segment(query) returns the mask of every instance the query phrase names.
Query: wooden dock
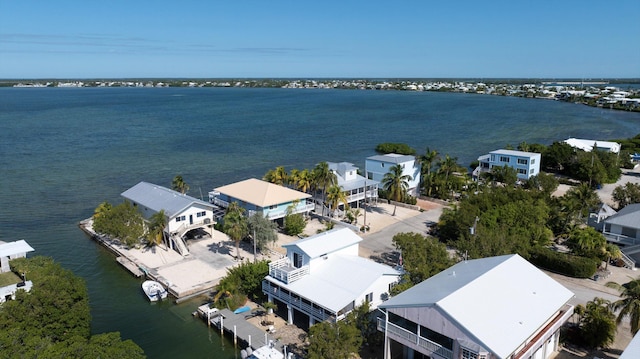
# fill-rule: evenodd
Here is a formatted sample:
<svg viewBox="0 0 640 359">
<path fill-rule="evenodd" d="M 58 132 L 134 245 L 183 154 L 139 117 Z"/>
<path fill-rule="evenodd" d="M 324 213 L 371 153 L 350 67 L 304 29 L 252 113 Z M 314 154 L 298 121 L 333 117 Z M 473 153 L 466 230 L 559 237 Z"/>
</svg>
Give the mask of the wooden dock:
<svg viewBox="0 0 640 359">
<path fill-rule="evenodd" d="M 253 315 L 249 312 L 235 314 L 228 309 L 222 309 L 215 316 L 210 319 L 212 325 L 220 329 L 231 336 L 236 345 L 240 340 L 245 347 L 250 347 L 255 350 L 272 342 L 277 350 L 282 352 L 283 348 L 283 344 L 275 339 L 273 334 L 248 322 L 245 318 Z M 208 319 L 205 317 L 205 321 Z"/>
</svg>

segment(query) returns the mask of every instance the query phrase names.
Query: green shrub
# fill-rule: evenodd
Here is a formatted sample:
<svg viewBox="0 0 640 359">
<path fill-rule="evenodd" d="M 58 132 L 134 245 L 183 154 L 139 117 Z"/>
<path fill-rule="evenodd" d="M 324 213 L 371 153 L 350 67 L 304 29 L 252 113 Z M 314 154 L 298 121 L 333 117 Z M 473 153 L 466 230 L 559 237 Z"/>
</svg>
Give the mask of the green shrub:
<svg viewBox="0 0 640 359">
<path fill-rule="evenodd" d="M 383 143 L 377 145 L 375 149 L 376 152 L 384 154 L 393 153 L 404 155 L 415 155 L 417 151 L 406 144 L 402 143 Z"/>
<path fill-rule="evenodd" d="M 530 262 L 535 265 L 541 268 L 564 275 L 577 278 L 591 278 L 596 272 L 599 260 L 584 257 L 574 256 L 569 254 L 557 252 L 545 247 L 540 247 L 538 248 L 533 248 L 530 252 Z"/>
</svg>

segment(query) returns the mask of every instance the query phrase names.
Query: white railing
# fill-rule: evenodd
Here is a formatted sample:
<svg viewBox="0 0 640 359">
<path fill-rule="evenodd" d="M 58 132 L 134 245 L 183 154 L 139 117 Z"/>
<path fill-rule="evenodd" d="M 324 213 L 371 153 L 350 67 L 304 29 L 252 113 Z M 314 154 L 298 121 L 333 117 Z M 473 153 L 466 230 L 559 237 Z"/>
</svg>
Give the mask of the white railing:
<svg viewBox="0 0 640 359">
<path fill-rule="evenodd" d="M 300 298 L 284 292 L 277 286 L 272 287 L 270 283 L 266 280 L 262 282 L 262 286 L 263 292 L 267 293 L 287 304 L 288 304 L 302 311 L 308 315 L 312 316 L 319 321 L 325 321 L 331 317 L 335 314 L 318 307 L 305 303 Z"/>
<path fill-rule="evenodd" d="M 288 258 L 283 258 L 270 263 L 269 264 L 269 275 L 274 278 L 288 284 L 292 283 L 304 276 L 309 274 L 309 267 L 308 265 L 297 268 L 291 266 Z"/>
<path fill-rule="evenodd" d="M 440 357 L 446 359 L 452 359 L 454 355 L 452 351 L 430 340 L 399 326 L 392 323 L 388 323 L 387 334 L 417 345 L 422 348 L 426 349 L 429 353 L 429 355 L 435 354 Z M 385 320 L 382 318 L 378 318 L 378 330 L 384 332 L 385 330 Z"/>
</svg>

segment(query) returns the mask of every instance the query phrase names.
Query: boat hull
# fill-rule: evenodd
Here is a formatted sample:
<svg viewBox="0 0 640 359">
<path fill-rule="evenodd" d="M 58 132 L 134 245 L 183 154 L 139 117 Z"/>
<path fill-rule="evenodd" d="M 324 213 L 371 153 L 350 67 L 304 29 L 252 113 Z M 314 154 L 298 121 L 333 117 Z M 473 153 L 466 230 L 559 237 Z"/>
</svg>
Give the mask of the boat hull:
<svg viewBox="0 0 640 359">
<path fill-rule="evenodd" d="M 142 287 L 143 291 L 150 301 L 155 302 L 167 298 L 168 294 L 167 290 L 159 283 L 155 281 L 150 280 L 143 282 Z"/>
</svg>

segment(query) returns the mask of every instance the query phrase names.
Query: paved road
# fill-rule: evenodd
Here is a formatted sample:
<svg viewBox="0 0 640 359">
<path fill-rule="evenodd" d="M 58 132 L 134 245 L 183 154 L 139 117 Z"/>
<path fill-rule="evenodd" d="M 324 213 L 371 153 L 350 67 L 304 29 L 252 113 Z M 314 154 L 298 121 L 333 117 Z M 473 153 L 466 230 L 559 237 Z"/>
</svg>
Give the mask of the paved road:
<svg viewBox="0 0 640 359">
<path fill-rule="evenodd" d="M 396 250 L 392 243 L 393 236 L 398 233 L 409 232 L 414 232 L 426 235 L 428 234 L 430 226 L 434 225 L 438 220 L 442 212 L 442 207 L 437 208 L 418 213 L 417 215 L 406 217 L 394 223 L 389 225 L 374 233 L 370 233 L 363 236 L 363 240 L 360 244 L 361 252 L 367 254 L 366 256 L 378 260 L 396 262 L 395 256 L 397 256 Z"/>
</svg>

